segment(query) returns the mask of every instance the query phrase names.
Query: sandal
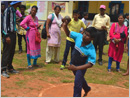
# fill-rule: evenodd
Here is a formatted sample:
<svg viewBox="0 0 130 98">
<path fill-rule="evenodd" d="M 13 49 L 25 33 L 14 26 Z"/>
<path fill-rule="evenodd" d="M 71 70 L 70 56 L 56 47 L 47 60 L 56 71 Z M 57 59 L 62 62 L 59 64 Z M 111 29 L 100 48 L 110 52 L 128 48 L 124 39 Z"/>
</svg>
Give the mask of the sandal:
<svg viewBox="0 0 130 98">
<path fill-rule="evenodd" d="M 125 76 L 129 75 L 128 71 L 127 73 L 124 73 L 121 75 Z"/>
<path fill-rule="evenodd" d="M 48 65 L 48 62 L 45 62 L 45 65 Z"/>
<path fill-rule="evenodd" d="M 116 69 L 116 71 L 120 73 L 121 72 L 120 69 Z"/>
<path fill-rule="evenodd" d="M 26 68 L 28 69 L 33 69 L 33 66 L 31 65 Z"/>
<path fill-rule="evenodd" d="M 111 69 L 108 69 L 109 74 L 111 71 Z"/>
</svg>

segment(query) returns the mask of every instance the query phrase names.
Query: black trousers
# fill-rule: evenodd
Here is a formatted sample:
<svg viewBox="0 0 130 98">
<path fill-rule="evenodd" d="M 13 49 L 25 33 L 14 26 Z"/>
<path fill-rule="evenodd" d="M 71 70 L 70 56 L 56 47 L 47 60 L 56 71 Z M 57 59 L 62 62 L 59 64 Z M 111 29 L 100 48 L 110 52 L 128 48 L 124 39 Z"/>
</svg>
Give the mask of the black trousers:
<svg viewBox="0 0 130 98">
<path fill-rule="evenodd" d="M 22 35 L 18 34 L 18 40 L 19 50 L 23 51 L 22 50 L 22 36 L 24 39 L 25 43 L 26 43 L 26 40 L 25 35 Z M 27 45 L 25 44 L 26 46 L 25 45 L 26 48 L 26 52 L 27 50 Z"/>
<path fill-rule="evenodd" d="M 72 52 L 74 48 L 75 44 L 75 42 L 73 42 L 66 40 L 66 47 L 64 53 L 63 62 L 62 60 L 62 65 L 64 65 L 65 67 L 67 60 L 67 58 L 69 53 L 70 47 L 71 49 L 71 59 L 72 57 Z"/>
<path fill-rule="evenodd" d="M 14 69 L 12 65 L 12 63 L 15 51 L 16 41 L 16 33 L 9 33 L 9 36 L 11 40 L 11 43 L 9 44 L 6 43 L 6 40 L 4 36 L 3 37 L 3 52 L 2 56 L 1 69 L 2 71 L 6 71 L 6 69 L 10 69 L 8 70 L 13 69 Z"/>
<path fill-rule="evenodd" d="M 99 46 L 99 59 L 97 60 L 102 61 L 102 59 L 103 47 L 105 39 L 105 35 L 106 31 L 104 30 L 97 30 L 97 36 L 94 38 L 93 42 L 95 49 L 96 50 L 97 50 L 97 46 Z"/>
</svg>

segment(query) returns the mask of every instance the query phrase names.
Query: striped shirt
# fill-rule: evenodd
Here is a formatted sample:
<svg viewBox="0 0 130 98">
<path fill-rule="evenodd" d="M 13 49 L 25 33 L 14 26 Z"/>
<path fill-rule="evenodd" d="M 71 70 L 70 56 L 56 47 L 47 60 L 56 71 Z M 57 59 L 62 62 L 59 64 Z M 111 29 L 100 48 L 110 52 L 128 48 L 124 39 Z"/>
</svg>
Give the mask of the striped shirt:
<svg viewBox="0 0 130 98">
<path fill-rule="evenodd" d="M 1 12 L 1 30 L 2 36 L 3 38 L 3 32 L 2 34 L 3 30 L 3 14 Z"/>
<path fill-rule="evenodd" d="M 9 36 L 7 35 L 11 32 L 16 32 L 17 28 L 16 30 L 16 11 L 12 6 L 7 8 L 6 9 L 4 12 L 3 21 L 4 25 L 3 23 L 3 31 L 4 35 Z"/>
</svg>

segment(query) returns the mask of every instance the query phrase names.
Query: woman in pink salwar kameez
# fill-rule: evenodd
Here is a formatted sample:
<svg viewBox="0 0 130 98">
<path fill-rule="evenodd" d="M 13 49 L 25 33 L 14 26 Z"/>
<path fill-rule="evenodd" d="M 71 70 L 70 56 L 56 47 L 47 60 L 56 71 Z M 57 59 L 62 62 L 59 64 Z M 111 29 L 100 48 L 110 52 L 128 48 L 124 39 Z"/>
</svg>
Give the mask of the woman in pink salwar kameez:
<svg viewBox="0 0 130 98">
<path fill-rule="evenodd" d="M 20 24 L 20 26 L 24 28 L 26 30 L 27 30 L 26 36 L 27 46 L 27 57 L 28 65 L 28 69 L 31 69 L 32 67 L 33 66 L 38 66 L 37 63 L 37 58 L 40 57 L 41 57 L 41 53 L 39 52 L 41 52 L 41 48 L 40 43 L 35 42 L 35 36 L 36 30 L 41 26 L 39 25 L 38 24 L 38 18 L 36 17 L 36 13 L 38 9 L 37 6 L 33 6 L 31 10 L 31 14 L 27 16 L 26 17 Z M 31 59 L 34 59 L 33 65 L 32 66 L 31 63 Z"/>
<path fill-rule="evenodd" d="M 109 45 L 108 54 L 109 58 L 108 63 L 108 72 L 111 72 L 111 67 L 113 59 L 115 62 L 116 60 L 116 68 L 117 72 L 120 72 L 120 62 L 121 62 L 124 50 L 124 41 L 126 40 L 127 32 L 127 28 L 124 24 L 123 21 L 124 23 L 124 17 L 121 13 L 118 18 L 118 23 L 113 23 L 111 27 L 109 35 L 111 40 L 110 44 Z"/>
</svg>

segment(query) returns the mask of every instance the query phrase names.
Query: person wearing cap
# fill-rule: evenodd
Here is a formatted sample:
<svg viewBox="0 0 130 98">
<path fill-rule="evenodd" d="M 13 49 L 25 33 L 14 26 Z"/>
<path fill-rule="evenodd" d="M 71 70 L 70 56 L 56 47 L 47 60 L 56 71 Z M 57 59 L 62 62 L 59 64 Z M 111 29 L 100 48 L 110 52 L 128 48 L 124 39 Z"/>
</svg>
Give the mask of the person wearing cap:
<svg viewBox="0 0 130 98">
<path fill-rule="evenodd" d="M 105 34 L 108 30 L 110 27 L 110 18 L 106 13 L 105 15 L 106 6 L 105 5 L 101 5 L 100 8 L 100 13 L 95 15 L 92 23 L 93 24 L 91 25 L 97 29 L 97 35 L 95 39 L 93 41 L 94 47 L 95 45 L 95 50 L 97 50 L 97 44 L 99 47 L 99 57 L 98 61 L 99 65 L 100 65 L 104 64 L 102 63 L 102 59 L 103 47 L 105 39 Z"/>
<path fill-rule="evenodd" d="M 4 33 L 3 38 L 3 52 L 1 66 L 1 74 L 4 78 L 5 77 L 9 78 L 9 76 L 6 69 L 8 69 L 8 72 L 11 73 L 19 73 L 19 72 L 15 70 L 12 64 L 13 58 L 15 52 L 16 38 L 16 29 L 17 31 L 16 26 L 16 9 L 20 4 L 21 6 L 21 1 L 12 1 L 10 4 L 11 6 L 5 9 L 3 19 L 3 35 Z"/>
</svg>

